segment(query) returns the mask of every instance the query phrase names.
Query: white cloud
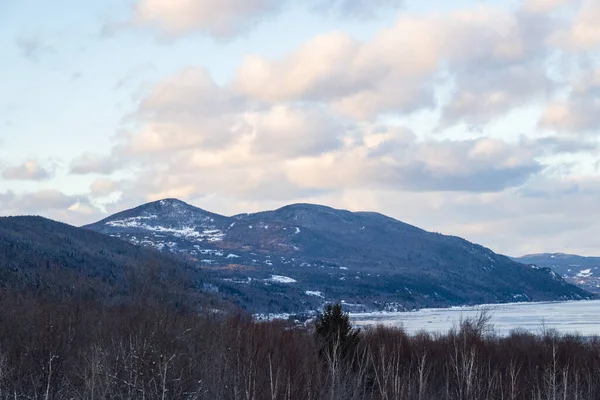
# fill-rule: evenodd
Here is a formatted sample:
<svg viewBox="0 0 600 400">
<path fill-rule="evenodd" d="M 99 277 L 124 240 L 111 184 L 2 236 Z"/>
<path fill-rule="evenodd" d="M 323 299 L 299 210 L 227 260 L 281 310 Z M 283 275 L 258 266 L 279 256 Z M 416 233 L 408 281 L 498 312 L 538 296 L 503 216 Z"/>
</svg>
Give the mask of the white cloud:
<svg viewBox="0 0 600 400">
<path fill-rule="evenodd" d="M 523 8 L 529 12 L 541 13 L 545 13 L 552 12 L 566 5 L 572 4 L 577 0 L 524 0 L 523 3 Z"/>
<path fill-rule="evenodd" d="M 541 170 L 541 165 L 536 161 L 533 149 L 518 145 L 512 145 L 499 140 L 487 139 L 460 141 L 409 142 L 402 138 L 398 142 L 393 136 L 388 139 L 380 142 L 373 146 L 358 144 L 334 153 L 319 156 L 288 161 L 285 168 L 289 179 L 301 187 L 326 189 L 391 188 L 398 190 L 427 191 L 471 191 L 475 192 L 500 191 L 508 187 L 520 185 L 533 175 Z"/>
<path fill-rule="evenodd" d="M 600 2 L 597 0 L 581 0 L 582 5 L 577 14 L 568 27 L 556 32 L 553 38 L 556 43 L 560 44 L 563 48 L 573 51 L 596 51 L 600 49 L 600 24 L 597 23 L 600 19 Z"/>
<path fill-rule="evenodd" d="M 139 25 L 145 25 L 155 27 L 169 36 L 180 36 L 197 31 L 204 32 L 210 35 L 224 38 L 233 36 L 245 30 L 253 24 L 258 22 L 263 15 L 277 7 L 280 2 L 276 0 L 177 0 L 166 1 L 162 0 L 139 0 L 134 9 L 133 22 Z"/>
<path fill-rule="evenodd" d="M 62 221 L 67 221 L 72 224 L 78 225 L 82 225 L 101 218 L 103 214 L 89 199 L 86 195 L 69 195 L 55 189 L 44 189 L 35 191 L 20 193 L 16 193 L 11 191 L 0 193 L 0 215 L 40 215 L 52 219 Z"/>
<path fill-rule="evenodd" d="M 169 1 L 159 0 L 138 0 L 134 7 L 130 25 L 151 27 L 168 37 L 179 37 L 198 31 L 217 38 L 224 39 L 231 38 L 248 30 L 269 16 L 293 2 L 289 0 L 175 0 Z M 328 13 L 335 16 L 359 18 L 372 18 L 403 6 L 403 0 L 308 0 L 304 4 L 314 11 L 320 13 Z"/>
<path fill-rule="evenodd" d="M 40 165 L 37 161 L 33 160 L 27 160 L 23 164 L 6 168 L 2 173 L 2 178 L 9 180 L 28 180 L 37 181 L 44 180 L 49 178 L 53 175 L 53 171 Z"/>
<path fill-rule="evenodd" d="M 559 99 L 548 103 L 540 119 L 540 127 L 554 129 L 560 131 L 578 134 L 593 133 L 597 134 L 600 129 L 600 68 L 596 68 L 577 77 L 570 85 L 570 91 L 569 96 L 565 99 Z"/>
<path fill-rule="evenodd" d="M 362 119 L 369 119 L 383 113 L 403 114 L 424 108 L 434 108 L 439 103 L 436 99 L 436 87 L 443 83 L 454 82 L 457 87 L 445 113 L 446 122 L 464 119 L 487 120 L 548 92 L 550 84 L 543 66 L 543 60 L 550 53 L 546 40 L 553 26 L 552 20 L 544 15 L 521 14 L 484 6 L 445 14 L 422 15 L 402 13 L 393 27 L 381 31 L 370 39 L 360 42 L 341 32 L 321 35 L 307 42 L 296 50 L 277 60 L 270 60 L 256 55 L 248 56 L 238 70 L 235 86 L 239 91 L 254 99 L 265 101 L 317 101 L 326 102 L 343 114 Z"/>
<path fill-rule="evenodd" d="M 91 153 L 85 153 L 71 161 L 70 166 L 70 173 L 76 175 L 99 174 L 107 175 L 112 173 L 119 168 L 121 163 L 109 156 Z"/>
<path fill-rule="evenodd" d="M 385 12 L 393 11 L 400 8 L 404 5 L 404 0 L 312 0 L 314 10 L 320 13 L 328 13 L 344 17 L 351 17 L 363 19 L 368 18 L 373 18 L 379 16 Z"/>
<path fill-rule="evenodd" d="M 118 183 L 112 180 L 108 179 L 98 179 L 91 183 L 90 189 L 91 195 L 95 197 L 103 197 L 109 195 L 118 191 L 119 187 Z"/>
</svg>

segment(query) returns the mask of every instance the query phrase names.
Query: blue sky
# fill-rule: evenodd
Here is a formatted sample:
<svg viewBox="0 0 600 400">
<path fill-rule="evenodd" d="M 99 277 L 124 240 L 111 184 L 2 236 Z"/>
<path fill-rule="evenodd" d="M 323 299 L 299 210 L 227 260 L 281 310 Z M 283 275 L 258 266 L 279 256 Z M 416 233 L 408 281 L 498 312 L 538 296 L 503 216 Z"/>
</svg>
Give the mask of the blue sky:
<svg viewBox="0 0 600 400">
<path fill-rule="evenodd" d="M 598 135 L 600 127 L 599 0 L 427 1 L 405 0 L 221 0 L 130 0 L 76 1 L 7 0 L 0 4 L 0 214 L 37 214 L 79 225 L 119 210 L 164 197 L 177 197 L 211 211 L 227 214 L 273 208 L 294 202 L 311 202 L 355 210 L 375 210 L 429 230 L 458 235 L 511 255 L 547 251 L 600 254 L 599 223 L 594 217 L 600 210 Z"/>
</svg>

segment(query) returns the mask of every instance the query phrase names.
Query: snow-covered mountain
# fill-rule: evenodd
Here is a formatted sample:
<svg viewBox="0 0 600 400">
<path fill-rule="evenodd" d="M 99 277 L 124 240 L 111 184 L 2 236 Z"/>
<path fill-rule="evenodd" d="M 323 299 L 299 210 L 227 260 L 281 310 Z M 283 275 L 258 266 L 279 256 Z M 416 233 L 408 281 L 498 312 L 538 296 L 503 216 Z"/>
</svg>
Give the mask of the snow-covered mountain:
<svg viewBox="0 0 600 400">
<path fill-rule="evenodd" d="M 586 257 L 577 255 L 560 253 L 543 253 L 539 254 L 533 254 L 522 256 L 514 260 L 527 264 L 531 264 L 552 269 L 555 272 L 560 275 L 567 281 L 591 292 L 600 293 L 600 257 Z"/>
<path fill-rule="evenodd" d="M 228 217 L 208 212 L 175 199 L 165 199 L 116 214 L 85 228 L 120 238 L 129 242 L 182 256 L 208 272 L 219 282 L 214 289 L 235 296 L 241 305 L 249 309 L 264 311 L 293 311 L 318 308 L 326 301 L 344 301 L 349 309 L 409 309 L 414 307 L 516 301 L 570 299 L 587 297 L 588 293 L 569 284 L 549 269 L 526 266 L 463 239 L 429 232 L 377 213 L 344 211 L 318 205 L 294 204 L 276 210 Z"/>
</svg>

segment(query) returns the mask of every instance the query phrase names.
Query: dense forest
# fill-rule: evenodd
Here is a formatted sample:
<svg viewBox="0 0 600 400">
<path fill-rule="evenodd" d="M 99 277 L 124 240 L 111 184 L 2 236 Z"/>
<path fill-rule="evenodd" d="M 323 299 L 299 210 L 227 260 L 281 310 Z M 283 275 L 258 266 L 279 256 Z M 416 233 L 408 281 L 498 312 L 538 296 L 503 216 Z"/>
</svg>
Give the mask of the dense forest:
<svg viewBox="0 0 600 400">
<path fill-rule="evenodd" d="M 600 340 L 559 335 L 547 330 L 538 335 L 515 331 L 510 337 L 496 337 L 489 328 L 486 316 L 464 322 L 446 335 L 438 336 L 423 333 L 411 337 L 401 330 L 380 327 L 359 331 L 352 329 L 345 314 L 337 307 L 329 307 L 316 321 L 301 326 L 287 322 L 257 322 L 235 311 L 220 312 L 199 302 L 189 303 L 182 299 L 179 285 L 157 284 L 150 272 L 133 275 L 129 284 L 135 289 L 127 300 L 112 305 L 91 296 L 81 296 L 79 291 L 54 291 L 47 288 L 2 286 L 0 298 L 0 399 L 370 399 L 600 399 Z M 94 285 L 81 277 L 77 284 L 86 287 Z"/>
</svg>

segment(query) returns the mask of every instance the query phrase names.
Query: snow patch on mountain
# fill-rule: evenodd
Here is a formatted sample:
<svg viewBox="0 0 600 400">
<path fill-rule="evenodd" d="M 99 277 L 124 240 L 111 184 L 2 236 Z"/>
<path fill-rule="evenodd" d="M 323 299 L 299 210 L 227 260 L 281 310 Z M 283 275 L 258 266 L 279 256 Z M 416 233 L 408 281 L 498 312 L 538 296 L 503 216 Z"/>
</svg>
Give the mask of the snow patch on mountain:
<svg viewBox="0 0 600 400">
<path fill-rule="evenodd" d="M 584 277 L 584 278 L 592 276 L 594 274 L 591 272 L 591 268 L 587 269 L 585 269 L 580 271 L 580 272 L 575 275 L 579 277 Z"/>
<path fill-rule="evenodd" d="M 222 241 L 225 235 L 221 230 L 210 227 L 201 231 L 196 230 L 194 226 L 168 227 L 157 225 L 151 225 L 143 221 L 158 219 L 156 215 L 146 215 L 142 216 L 132 217 L 118 220 L 114 220 L 106 222 L 107 226 L 122 228 L 126 228 L 146 230 L 152 232 L 170 234 L 177 237 L 196 240 L 197 241 L 206 241 L 211 242 L 218 241 Z"/>
<path fill-rule="evenodd" d="M 294 279 L 286 276 L 276 275 L 271 275 L 271 277 L 265 280 L 267 281 L 279 283 L 289 284 L 290 283 L 295 283 L 298 281 Z"/>
</svg>

